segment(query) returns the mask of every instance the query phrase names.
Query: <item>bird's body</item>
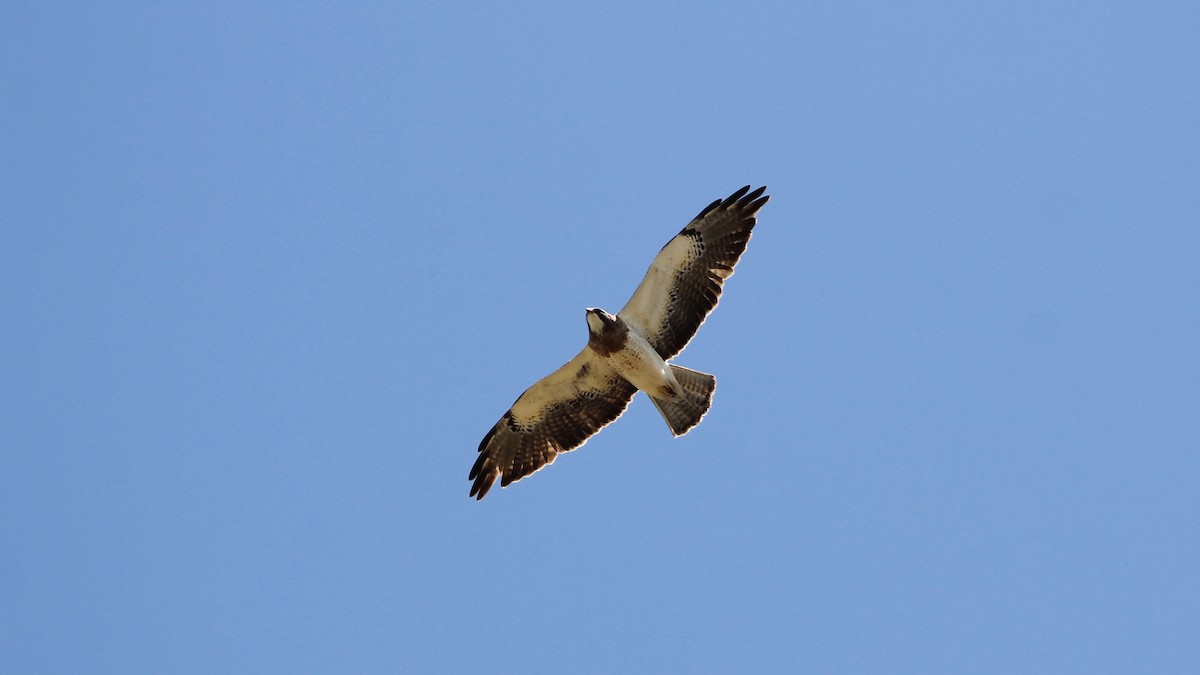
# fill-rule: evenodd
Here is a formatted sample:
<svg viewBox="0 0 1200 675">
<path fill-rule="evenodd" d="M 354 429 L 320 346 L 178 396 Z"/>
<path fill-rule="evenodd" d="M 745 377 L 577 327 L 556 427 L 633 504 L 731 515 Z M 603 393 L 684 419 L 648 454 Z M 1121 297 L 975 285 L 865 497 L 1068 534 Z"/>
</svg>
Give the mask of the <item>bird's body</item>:
<svg viewBox="0 0 1200 675">
<path fill-rule="evenodd" d="M 674 397 L 679 389 L 679 384 L 664 360 L 641 334 L 633 329 L 619 316 L 615 317 L 600 309 L 591 308 L 586 311 L 590 334 L 588 347 L 625 379 L 638 389 L 652 396 L 662 397 Z"/>
<path fill-rule="evenodd" d="M 575 358 L 527 389 L 484 438 L 469 477 L 473 482 L 471 495 L 481 500 L 498 477 L 503 487 L 553 462 L 558 454 L 578 447 L 599 430 L 620 416 L 637 390 L 647 393 L 675 436 L 683 435 L 697 424 L 711 406 L 716 377 L 668 363 L 684 347 L 719 300 L 722 287 L 747 244 L 759 210 L 768 200 L 762 187 L 750 193 L 748 185 L 726 199 L 713 202 L 661 250 L 626 306 L 615 316 L 595 307 L 587 310 L 588 344 Z"/>
</svg>

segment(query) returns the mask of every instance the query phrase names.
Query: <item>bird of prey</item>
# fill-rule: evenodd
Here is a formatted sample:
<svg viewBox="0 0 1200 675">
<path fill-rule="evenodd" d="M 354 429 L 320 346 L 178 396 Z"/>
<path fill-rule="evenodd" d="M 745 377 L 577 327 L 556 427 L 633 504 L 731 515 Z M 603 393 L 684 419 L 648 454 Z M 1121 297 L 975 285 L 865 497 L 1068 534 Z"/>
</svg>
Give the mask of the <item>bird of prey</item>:
<svg viewBox="0 0 1200 675">
<path fill-rule="evenodd" d="M 481 500 L 499 477 L 502 488 L 553 462 L 558 454 L 574 449 L 622 414 L 637 391 L 646 392 L 675 436 L 681 436 L 697 425 L 710 407 L 715 386 L 715 376 L 666 363 L 686 346 L 718 301 L 724 284 L 748 244 L 758 211 L 769 199 L 763 186 L 751 192 L 749 185 L 709 205 L 661 249 L 631 299 L 615 316 L 599 308 L 587 308 L 588 344 L 571 360 L 527 389 L 484 437 L 469 475 L 471 496 Z"/>
</svg>

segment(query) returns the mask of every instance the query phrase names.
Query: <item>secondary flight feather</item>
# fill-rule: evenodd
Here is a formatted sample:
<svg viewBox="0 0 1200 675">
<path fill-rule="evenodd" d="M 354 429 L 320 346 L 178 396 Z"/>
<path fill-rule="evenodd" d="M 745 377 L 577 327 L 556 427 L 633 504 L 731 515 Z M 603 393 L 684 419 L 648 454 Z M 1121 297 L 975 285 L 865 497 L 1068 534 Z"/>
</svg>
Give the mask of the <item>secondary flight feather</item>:
<svg viewBox="0 0 1200 675">
<path fill-rule="evenodd" d="M 731 275 L 750 238 L 758 210 L 769 200 L 764 186 L 752 191 L 747 185 L 726 198 L 712 202 L 661 249 L 629 301 L 615 316 L 599 308 L 586 309 L 589 343 L 573 359 L 526 390 L 483 438 L 470 474 L 471 496 L 481 500 L 499 477 L 502 488 L 553 462 L 558 454 L 580 447 L 586 440 L 622 414 L 637 391 L 646 392 L 676 437 L 684 434 L 699 423 L 711 405 L 715 376 L 666 363 L 683 349 L 718 302 L 725 282 Z"/>
</svg>

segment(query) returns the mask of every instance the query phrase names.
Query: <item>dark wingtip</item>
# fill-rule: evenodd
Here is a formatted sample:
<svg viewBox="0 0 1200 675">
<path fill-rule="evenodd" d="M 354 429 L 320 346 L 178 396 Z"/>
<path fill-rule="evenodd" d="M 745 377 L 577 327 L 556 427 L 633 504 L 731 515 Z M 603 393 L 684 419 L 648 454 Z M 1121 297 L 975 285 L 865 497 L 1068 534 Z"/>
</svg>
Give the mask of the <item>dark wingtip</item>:
<svg viewBox="0 0 1200 675">
<path fill-rule="evenodd" d="M 488 461 L 488 456 L 481 451 L 481 452 L 474 463 L 469 473 L 468 480 L 475 480 L 482 472 L 484 465 Z"/>
<path fill-rule="evenodd" d="M 766 186 L 764 185 L 744 196 L 741 200 L 741 204 L 748 204 L 759 198 L 766 190 Z"/>
<path fill-rule="evenodd" d="M 707 206 L 697 215 L 695 219 L 698 219 L 703 217 L 721 205 L 723 200 L 722 199 L 715 200 Z"/>
<path fill-rule="evenodd" d="M 723 209 L 731 205 L 739 201 L 750 189 L 750 185 L 746 185 L 735 192 L 724 200 L 721 205 Z"/>
<path fill-rule="evenodd" d="M 765 195 L 747 204 L 744 209 L 749 215 L 753 216 L 769 201 L 770 197 L 769 195 Z"/>
<path fill-rule="evenodd" d="M 741 198 L 736 205 L 743 215 L 753 218 L 761 207 L 769 201 L 770 196 L 762 194 L 766 191 L 766 186 L 762 186 Z"/>
<path fill-rule="evenodd" d="M 495 475 L 489 472 L 478 476 L 475 480 L 470 491 L 470 496 L 477 500 L 482 500 L 489 490 L 495 479 Z"/>
<path fill-rule="evenodd" d="M 724 209 L 736 206 L 741 209 L 749 209 L 751 213 L 755 212 L 768 200 L 769 196 L 760 198 L 766 190 L 766 185 L 762 186 L 752 192 L 750 191 L 751 185 L 746 185 L 723 199 L 717 199 L 704 208 L 694 219 L 702 218 L 714 210 L 719 208 Z"/>
</svg>

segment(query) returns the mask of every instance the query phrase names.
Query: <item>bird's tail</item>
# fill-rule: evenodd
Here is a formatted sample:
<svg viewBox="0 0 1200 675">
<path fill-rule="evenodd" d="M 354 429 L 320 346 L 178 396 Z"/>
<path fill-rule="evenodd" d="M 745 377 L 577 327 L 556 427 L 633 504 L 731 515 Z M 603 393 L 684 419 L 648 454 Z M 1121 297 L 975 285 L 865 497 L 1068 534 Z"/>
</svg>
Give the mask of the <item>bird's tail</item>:
<svg viewBox="0 0 1200 675">
<path fill-rule="evenodd" d="M 699 423 L 710 407 L 716 384 L 715 376 L 674 365 L 670 365 L 671 370 L 684 391 L 672 399 L 662 399 L 651 396 L 652 401 L 670 428 L 674 436 L 682 436 Z"/>
</svg>

